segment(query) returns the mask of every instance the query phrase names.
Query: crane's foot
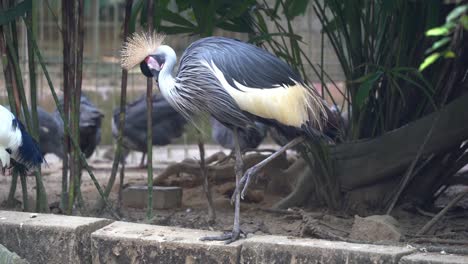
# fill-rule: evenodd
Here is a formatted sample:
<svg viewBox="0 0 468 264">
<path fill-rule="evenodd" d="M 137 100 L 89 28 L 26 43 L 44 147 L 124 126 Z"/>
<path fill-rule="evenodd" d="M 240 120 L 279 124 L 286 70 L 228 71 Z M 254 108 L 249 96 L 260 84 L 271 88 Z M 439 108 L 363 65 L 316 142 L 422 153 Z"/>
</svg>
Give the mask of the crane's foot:
<svg viewBox="0 0 468 264">
<path fill-rule="evenodd" d="M 223 233 L 222 235 L 218 236 L 208 236 L 200 238 L 201 241 L 225 241 L 225 244 L 229 244 L 236 241 L 242 237 L 245 237 L 245 233 L 239 228 L 234 228 L 233 231 Z"/>
<path fill-rule="evenodd" d="M 236 194 L 241 191 L 241 199 L 245 199 L 244 198 L 247 192 L 248 187 L 251 181 L 255 176 L 256 170 L 255 172 L 254 167 L 252 167 L 245 172 L 244 176 L 240 179 L 239 183 L 236 187 L 234 192 L 232 195 L 231 199 L 231 203 L 234 203 Z"/>
</svg>

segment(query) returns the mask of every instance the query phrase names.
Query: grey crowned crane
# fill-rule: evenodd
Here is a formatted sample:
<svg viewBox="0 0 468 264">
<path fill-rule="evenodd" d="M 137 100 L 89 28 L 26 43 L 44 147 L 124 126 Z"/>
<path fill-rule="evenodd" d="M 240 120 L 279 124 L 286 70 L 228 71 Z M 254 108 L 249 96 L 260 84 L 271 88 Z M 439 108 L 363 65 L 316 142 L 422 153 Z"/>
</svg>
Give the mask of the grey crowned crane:
<svg viewBox="0 0 468 264">
<path fill-rule="evenodd" d="M 60 125 L 60 121 L 56 118 L 58 117 L 46 111 L 41 107 L 37 107 L 38 118 L 39 128 L 39 137 L 40 147 L 43 155 L 49 153 L 53 153 L 61 159 L 63 159 L 64 154 L 63 143 L 63 129 Z"/>
<path fill-rule="evenodd" d="M 201 240 L 222 240 L 228 243 L 235 241 L 240 237 L 240 201 L 252 176 L 267 163 L 285 150 L 302 142 L 306 136 L 315 139 L 321 136 L 321 131 L 327 119 L 326 106 L 316 91 L 308 87 L 297 73 L 285 62 L 263 49 L 237 40 L 220 37 L 209 37 L 193 42 L 185 51 L 180 60 L 179 68 L 175 77 L 172 74 L 177 61 L 175 51 L 167 45 L 162 45 L 163 37 L 153 33 L 136 33 L 127 40 L 122 49 L 122 67 L 129 70 L 138 64 L 144 76 L 155 78 L 163 95 L 175 109 L 190 120 L 193 115 L 199 113 L 209 114 L 234 132 L 236 162 L 235 166 L 236 182 L 236 189 L 234 193 L 235 211 L 233 230 L 218 237 L 205 237 Z M 239 129 L 255 128 L 255 120 L 275 127 L 291 141 L 265 160 L 246 171 L 244 177 L 241 151 L 239 145 Z"/>
<path fill-rule="evenodd" d="M 85 96 L 81 94 L 80 103 L 80 118 L 79 122 L 80 136 L 80 148 L 86 158 L 90 158 L 94 151 L 99 144 L 101 139 L 101 125 L 104 114 Z M 57 109 L 56 109 L 54 114 L 59 122 L 61 131 L 64 130 L 63 126 L 63 122 Z M 59 107 L 63 107 L 63 98 L 59 98 Z"/>
<path fill-rule="evenodd" d="M 11 168 L 21 173 L 25 173 L 30 169 L 38 168 L 44 161 L 42 153 L 38 144 L 27 132 L 25 126 L 8 109 L 0 105 L 0 131 L 0 160 L 1 164 L 0 166 L 3 172 L 7 168 Z"/>
<path fill-rule="evenodd" d="M 153 145 L 160 146 L 164 146 L 170 144 L 172 140 L 181 136 L 186 122 L 185 118 L 180 114 L 160 95 L 154 95 L 152 99 L 152 117 Z M 147 150 L 147 113 L 146 96 L 143 96 L 126 106 L 126 119 L 123 134 L 123 144 L 127 153 L 124 153 L 124 157 L 128 154 L 128 150 L 133 150 L 143 152 L 142 161 L 141 159 L 140 167 L 144 166 L 144 156 Z M 112 121 L 112 133 L 115 139 L 118 135 L 118 124 L 120 109 L 114 109 L 114 115 Z"/>
</svg>

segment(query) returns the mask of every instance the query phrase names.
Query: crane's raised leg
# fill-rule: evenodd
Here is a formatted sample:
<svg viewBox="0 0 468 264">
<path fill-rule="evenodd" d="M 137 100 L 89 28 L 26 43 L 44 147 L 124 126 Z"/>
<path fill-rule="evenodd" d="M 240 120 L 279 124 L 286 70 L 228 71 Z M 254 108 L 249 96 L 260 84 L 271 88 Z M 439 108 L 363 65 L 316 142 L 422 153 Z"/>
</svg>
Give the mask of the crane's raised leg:
<svg viewBox="0 0 468 264">
<path fill-rule="evenodd" d="M 241 233 L 240 226 L 240 193 L 238 192 L 234 195 L 235 205 L 235 209 L 233 231 L 225 233 L 221 236 L 203 237 L 199 240 L 206 241 L 226 241 L 227 244 L 231 243 L 239 239 Z M 240 181 L 243 174 L 243 165 L 242 154 L 240 148 L 238 136 L 238 129 L 234 127 L 233 133 L 234 131 L 235 151 L 236 161 L 235 165 L 236 185 L 236 191 L 239 187 Z"/>
<path fill-rule="evenodd" d="M 289 149 L 303 142 L 305 138 L 302 136 L 294 139 L 279 149 L 267 158 L 255 165 L 248 169 L 244 175 L 241 179 L 240 182 L 236 184 L 236 189 L 233 194 L 231 201 L 238 198 L 237 197 L 241 192 L 241 198 L 244 199 L 248 186 L 255 175 L 258 171 L 264 167 L 274 159 Z M 239 191 L 242 189 L 242 192 Z"/>
</svg>

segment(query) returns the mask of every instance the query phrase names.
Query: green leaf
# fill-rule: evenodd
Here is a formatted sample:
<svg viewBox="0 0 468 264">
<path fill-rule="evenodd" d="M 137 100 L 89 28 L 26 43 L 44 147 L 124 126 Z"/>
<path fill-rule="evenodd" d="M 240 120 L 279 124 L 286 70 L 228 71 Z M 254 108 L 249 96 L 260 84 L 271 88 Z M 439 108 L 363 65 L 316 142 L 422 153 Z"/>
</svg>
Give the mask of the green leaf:
<svg viewBox="0 0 468 264">
<path fill-rule="evenodd" d="M 456 56 L 456 55 L 453 51 L 447 50 L 449 51 L 444 52 L 444 58 L 455 58 Z"/>
<path fill-rule="evenodd" d="M 441 55 L 439 52 L 436 52 L 427 57 L 419 67 L 419 71 L 422 71 L 429 66 L 435 62 Z"/>
<path fill-rule="evenodd" d="M 159 26 L 158 29 L 158 31 L 168 34 L 168 35 L 173 34 L 177 34 L 192 33 L 194 32 L 194 28 L 191 28 L 179 26 Z"/>
<path fill-rule="evenodd" d="M 468 10 L 468 4 L 464 4 L 466 5 L 459 6 L 454 9 L 448 14 L 446 18 L 446 22 L 452 22 L 457 18 Z"/>
<path fill-rule="evenodd" d="M 384 72 L 378 71 L 377 72 L 371 73 L 357 80 L 362 80 L 362 82 L 358 89 L 357 93 L 355 97 L 355 101 L 356 105 L 360 108 L 363 107 L 365 101 L 369 95 L 369 93 L 373 87 L 374 83 L 380 79 Z"/>
<path fill-rule="evenodd" d="M 307 6 L 309 2 L 309 0 L 287 0 L 285 4 L 285 9 L 284 11 L 286 16 L 291 20 L 297 16 L 304 14 L 307 8 Z"/>
<path fill-rule="evenodd" d="M 460 22 L 466 31 L 467 29 L 468 31 L 468 15 L 464 15 L 460 18 Z"/>
<path fill-rule="evenodd" d="M 9 9 L 5 10 L 0 10 L 0 25 L 3 25 L 8 23 L 14 20 L 18 17 L 25 15 L 26 13 L 32 9 L 32 0 L 24 0 L 24 1 Z"/>
<path fill-rule="evenodd" d="M 178 14 L 167 9 L 162 12 L 161 13 L 162 19 L 169 22 L 183 26 L 190 27 L 194 27 L 194 24 L 185 18 Z"/>
<path fill-rule="evenodd" d="M 138 15 L 141 11 L 143 8 L 143 0 L 138 0 L 134 5 L 132 8 L 132 11 L 129 22 L 129 33 L 132 33 L 136 31 L 136 23 Z"/>
<path fill-rule="evenodd" d="M 188 0 L 176 0 L 176 4 L 177 6 L 178 12 L 181 12 L 186 10 L 190 8 L 190 1 Z"/>
<path fill-rule="evenodd" d="M 455 27 L 456 26 L 452 23 L 448 24 L 446 24 L 442 26 L 430 29 L 425 33 L 427 37 L 428 36 L 438 36 L 447 35 L 449 34 L 451 29 Z"/>
<path fill-rule="evenodd" d="M 433 44 L 431 48 L 430 48 L 424 53 L 429 54 L 438 49 L 444 46 L 450 42 L 451 38 L 449 37 L 445 37 L 437 41 Z"/>
<path fill-rule="evenodd" d="M 222 22 L 222 23 L 217 24 L 217 28 L 218 27 L 225 30 L 235 32 L 245 33 L 249 33 L 250 31 L 249 29 L 239 24 L 235 24 L 226 22 Z"/>
</svg>

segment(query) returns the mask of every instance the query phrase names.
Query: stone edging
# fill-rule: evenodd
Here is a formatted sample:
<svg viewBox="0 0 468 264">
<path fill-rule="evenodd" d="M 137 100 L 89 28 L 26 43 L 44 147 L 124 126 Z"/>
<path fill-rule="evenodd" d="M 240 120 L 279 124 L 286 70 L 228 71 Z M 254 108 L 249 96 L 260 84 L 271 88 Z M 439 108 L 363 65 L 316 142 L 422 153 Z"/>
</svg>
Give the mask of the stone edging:
<svg viewBox="0 0 468 264">
<path fill-rule="evenodd" d="M 402 263 L 410 264 L 429 263 L 468 263 L 468 256 L 463 256 L 417 253 L 411 248 L 396 246 L 383 246 L 287 237 L 283 236 L 253 236 L 225 246 L 222 242 L 200 242 L 199 237 L 218 233 L 216 232 L 122 222 L 113 222 L 107 219 L 0 211 L 0 243 L 32 263 L 188 263 L 246 263 Z"/>
</svg>

